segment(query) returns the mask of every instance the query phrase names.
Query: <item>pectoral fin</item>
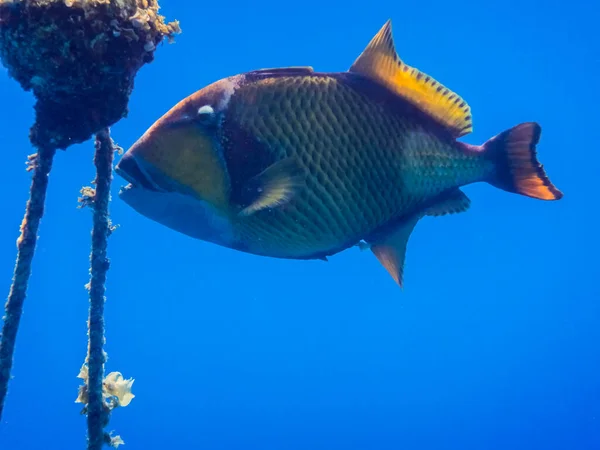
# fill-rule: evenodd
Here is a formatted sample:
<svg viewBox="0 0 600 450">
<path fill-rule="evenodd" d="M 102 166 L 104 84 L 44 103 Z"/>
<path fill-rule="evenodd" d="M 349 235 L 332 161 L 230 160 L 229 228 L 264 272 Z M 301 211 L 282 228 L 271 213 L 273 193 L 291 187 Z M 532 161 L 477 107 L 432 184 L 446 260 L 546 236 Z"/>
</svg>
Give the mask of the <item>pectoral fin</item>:
<svg viewBox="0 0 600 450">
<path fill-rule="evenodd" d="M 403 288 L 403 281 L 404 267 L 407 245 L 409 239 L 411 234 L 419 220 L 425 215 L 434 216 L 465 212 L 470 207 L 470 200 L 461 190 L 457 189 L 447 194 L 441 200 L 413 215 L 401 221 L 390 233 L 372 241 L 367 242 L 371 250 L 399 286 Z M 365 249 L 365 244 L 359 243 L 358 245 L 361 249 Z"/>
<path fill-rule="evenodd" d="M 293 158 L 286 158 L 270 166 L 262 172 L 254 177 L 244 186 L 242 195 L 245 200 L 245 207 L 238 213 L 243 216 L 247 216 L 264 209 L 277 207 L 288 202 L 294 197 L 304 184 L 305 177 L 302 170 Z"/>
</svg>

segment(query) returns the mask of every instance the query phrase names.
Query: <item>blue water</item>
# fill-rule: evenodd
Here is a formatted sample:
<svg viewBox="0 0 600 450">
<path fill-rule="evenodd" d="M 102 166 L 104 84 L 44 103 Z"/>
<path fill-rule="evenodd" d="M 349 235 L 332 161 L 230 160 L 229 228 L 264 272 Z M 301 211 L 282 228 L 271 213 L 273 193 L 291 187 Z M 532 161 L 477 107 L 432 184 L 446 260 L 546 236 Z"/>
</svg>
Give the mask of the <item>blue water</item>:
<svg viewBox="0 0 600 450">
<path fill-rule="evenodd" d="M 115 178 L 111 215 L 120 228 L 110 237 L 106 313 L 108 370 L 135 378 L 133 403 L 114 412 L 108 428 L 123 436 L 127 449 L 278 450 L 447 450 L 585 450 L 600 449 L 600 277 L 598 219 L 599 151 L 595 135 L 598 121 L 600 50 L 596 20 L 600 8 L 585 0 L 563 3 L 538 0 L 397 2 L 376 0 L 365 3 L 319 2 L 180 2 L 164 0 L 162 11 L 169 19 L 180 18 L 183 31 L 175 44 L 159 47 L 155 61 L 140 71 L 131 100 L 129 117 L 111 128 L 116 141 L 125 148 L 179 99 L 220 78 L 256 68 L 311 64 L 318 71 L 345 71 L 388 18 L 392 19 L 396 46 L 402 58 L 458 92 L 472 105 L 475 130 L 463 140 L 478 144 L 519 122 L 535 120 L 543 126 L 539 156 L 553 182 L 566 194 L 562 201 L 549 203 L 509 194 L 482 183 L 464 188 L 473 203 L 469 213 L 421 220 L 409 243 L 403 292 L 370 253 L 352 249 L 323 262 L 297 262 L 256 257 L 186 238 L 137 214 L 116 197 L 123 180 Z M 0 431 L 0 449 L 83 449 L 87 425 L 75 400 L 80 380 L 76 378 L 85 356 L 91 210 L 76 209 L 79 189 L 94 179 L 93 144 L 87 143 L 57 154 L 16 351 L 14 370 Z M 0 292 L 8 293 L 16 250 L 15 243 L 31 181 L 23 163 L 32 150 L 27 133 L 33 119 L 33 99 L 2 71 L 0 78 L 2 163 L 0 167 Z"/>
</svg>

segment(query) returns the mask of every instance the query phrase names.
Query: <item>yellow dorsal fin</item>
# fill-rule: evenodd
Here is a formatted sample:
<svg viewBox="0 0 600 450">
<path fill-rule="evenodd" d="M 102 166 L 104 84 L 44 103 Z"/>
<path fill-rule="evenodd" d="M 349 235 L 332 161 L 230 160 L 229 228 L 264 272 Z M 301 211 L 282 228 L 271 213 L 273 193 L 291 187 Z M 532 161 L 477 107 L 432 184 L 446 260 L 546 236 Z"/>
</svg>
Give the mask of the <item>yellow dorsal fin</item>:
<svg viewBox="0 0 600 450">
<path fill-rule="evenodd" d="M 471 132 L 473 128 L 470 107 L 462 98 L 426 74 L 404 63 L 396 53 L 392 35 L 391 20 L 388 20 L 353 64 L 349 71 L 363 75 L 383 85 L 398 95 L 409 101 L 428 113 L 438 121 L 452 130 L 454 136 L 459 137 Z"/>
</svg>

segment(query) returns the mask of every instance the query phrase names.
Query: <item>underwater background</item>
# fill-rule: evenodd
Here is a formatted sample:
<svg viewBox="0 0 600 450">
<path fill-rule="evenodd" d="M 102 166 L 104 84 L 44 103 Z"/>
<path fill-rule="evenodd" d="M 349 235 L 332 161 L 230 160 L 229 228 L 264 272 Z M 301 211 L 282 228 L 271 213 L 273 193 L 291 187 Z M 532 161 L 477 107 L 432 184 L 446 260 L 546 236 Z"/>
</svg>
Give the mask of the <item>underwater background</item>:
<svg viewBox="0 0 600 450">
<path fill-rule="evenodd" d="M 557 203 L 534 200 L 479 184 L 463 188 L 473 203 L 468 213 L 420 220 L 408 244 L 404 291 L 400 290 L 373 255 L 354 248 L 330 258 L 330 263 L 277 260 L 249 255 L 188 238 L 139 215 L 116 197 L 125 181 L 116 176 L 112 189 L 111 218 L 120 227 L 110 236 L 106 313 L 106 372 L 119 371 L 135 380 L 131 405 L 114 410 L 107 428 L 122 436 L 128 450 L 166 448 L 216 450 L 486 449 L 600 450 L 600 273 L 598 227 L 600 152 L 597 142 L 600 62 L 600 42 L 596 29 L 600 7 L 584 0 L 554 3 L 540 0 L 395 2 L 379 0 L 367 2 L 202 2 L 163 0 L 161 12 L 170 20 L 180 19 L 183 32 L 172 45 L 164 44 L 137 77 L 128 117 L 112 127 L 113 139 L 126 149 L 175 102 L 217 79 L 257 68 L 310 65 L 318 71 L 345 71 L 389 17 L 400 58 L 451 88 L 471 105 L 475 131 L 461 140 L 476 144 L 523 121 L 538 121 L 543 128 L 538 154 L 550 178 L 566 196 Z M 86 355 L 91 209 L 77 209 L 79 190 L 94 178 L 92 141 L 57 152 L 16 349 L 13 373 L 0 430 L 0 449 L 84 449 L 87 423 L 75 401 L 81 380 L 76 377 Z M 29 191 L 31 174 L 25 171 L 26 155 L 35 152 L 27 139 L 35 101 L 0 69 L 0 123 L 3 162 L 0 166 L 0 291 L 8 294 L 16 252 L 15 243 Z"/>
</svg>

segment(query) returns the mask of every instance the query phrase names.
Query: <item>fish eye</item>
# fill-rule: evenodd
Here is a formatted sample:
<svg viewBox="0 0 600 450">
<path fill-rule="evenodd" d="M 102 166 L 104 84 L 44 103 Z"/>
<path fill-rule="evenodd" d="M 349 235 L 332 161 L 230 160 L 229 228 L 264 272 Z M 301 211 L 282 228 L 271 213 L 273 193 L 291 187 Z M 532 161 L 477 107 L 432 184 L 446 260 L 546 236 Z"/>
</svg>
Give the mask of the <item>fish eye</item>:
<svg viewBox="0 0 600 450">
<path fill-rule="evenodd" d="M 205 105 L 201 107 L 200 107 L 197 112 L 197 118 L 202 122 L 210 122 L 214 119 L 215 113 L 213 107 L 209 105 Z"/>
</svg>

